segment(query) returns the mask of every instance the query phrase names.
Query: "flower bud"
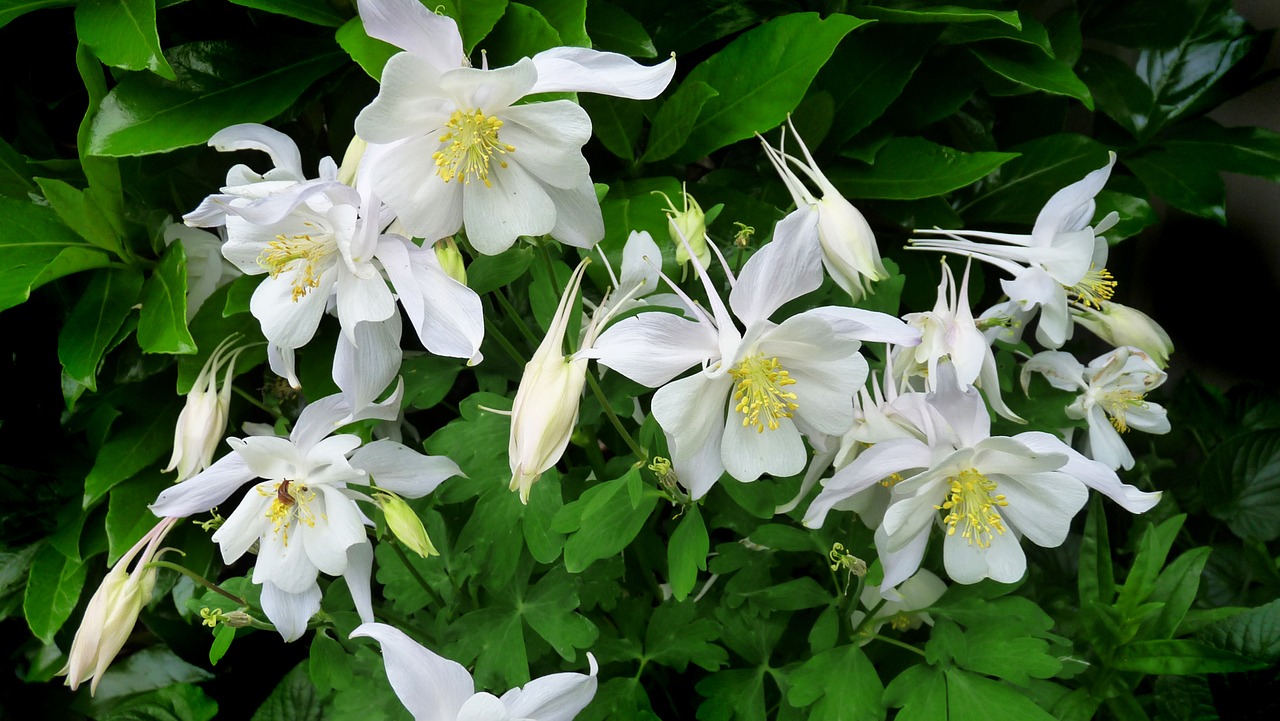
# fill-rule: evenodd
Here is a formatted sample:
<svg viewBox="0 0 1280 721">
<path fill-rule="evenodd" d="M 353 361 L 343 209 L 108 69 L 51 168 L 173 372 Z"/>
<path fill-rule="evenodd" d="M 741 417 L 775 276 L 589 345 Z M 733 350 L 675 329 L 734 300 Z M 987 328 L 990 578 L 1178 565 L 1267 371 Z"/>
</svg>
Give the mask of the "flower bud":
<svg viewBox="0 0 1280 721">
<path fill-rule="evenodd" d="M 230 403 L 231 384 L 236 360 L 243 347 L 230 352 L 230 346 L 240 335 L 234 333 L 217 346 L 206 362 L 188 394 L 186 403 L 179 416 L 174 433 L 174 447 L 169 464 L 163 471 L 178 470 L 180 481 L 190 478 L 209 466 L 215 451 L 225 431 Z M 221 388 L 217 384 L 217 376 L 224 365 L 226 369 Z"/>
<path fill-rule="evenodd" d="M 435 243 L 434 248 L 436 256 L 444 272 L 459 283 L 466 285 L 467 277 L 463 257 L 453 237 L 449 236 Z"/>
<path fill-rule="evenodd" d="M 1167 367 L 1169 357 L 1174 349 L 1171 339 L 1161 326 L 1143 312 L 1115 302 L 1101 301 L 1101 309 L 1085 308 L 1074 312 L 1075 320 L 1115 347 L 1132 346 L 1145 352 L 1162 369 Z"/>
<path fill-rule="evenodd" d="M 666 200 L 668 207 L 664 212 L 668 217 L 668 229 L 670 237 L 676 249 L 676 259 L 682 266 L 690 261 L 689 248 L 696 255 L 700 268 L 707 268 L 711 260 L 711 252 L 707 244 L 706 233 L 706 217 L 701 207 L 693 197 L 682 189 L 683 209 L 677 210 L 669 197 L 659 191 L 654 191 Z"/>
<path fill-rule="evenodd" d="M 389 528 L 398 540 L 421 557 L 440 555 L 432 543 L 420 518 L 401 497 L 385 491 L 373 492 L 374 501 L 383 512 Z"/>
<path fill-rule="evenodd" d="M 353 137 L 346 150 L 341 165 L 338 170 L 337 179 L 340 183 L 353 187 L 355 186 L 355 180 L 360 162 L 367 147 L 367 143 L 357 135 Z"/>
</svg>

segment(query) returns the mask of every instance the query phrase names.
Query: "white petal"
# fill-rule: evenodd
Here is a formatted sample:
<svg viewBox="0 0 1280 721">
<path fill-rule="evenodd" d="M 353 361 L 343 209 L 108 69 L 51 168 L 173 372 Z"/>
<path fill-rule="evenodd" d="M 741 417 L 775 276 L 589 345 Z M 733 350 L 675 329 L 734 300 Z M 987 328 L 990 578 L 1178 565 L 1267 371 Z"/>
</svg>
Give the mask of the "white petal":
<svg viewBox="0 0 1280 721">
<path fill-rule="evenodd" d="M 654 98 L 666 88 L 672 79 L 676 64 L 674 55 L 669 59 L 655 66 L 643 66 L 620 54 L 573 47 L 555 47 L 537 54 L 531 59 L 537 68 L 538 80 L 531 93 L 554 92 L 590 92 L 625 98 L 645 100 Z"/>
<path fill-rule="evenodd" d="M 724 426 L 726 398 L 731 386 L 730 378 L 726 375 L 717 378 L 698 373 L 690 377 L 669 383 L 658 390 L 652 401 L 652 413 L 668 437 L 672 460 L 682 485 L 688 489 L 695 500 L 706 494 L 723 473 L 724 467 L 721 458 L 721 443 Z"/>
<path fill-rule="evenodd" d="M 511 157 L 532 175 L 545 184 L 561 188 L 575 188 L 589 178 L 589 167 L 581 152 L 581 148 L 591 137 L 591 120 L 581 107 L 566 99 L 511 107 L 502 112 L 504 124 L 499 132 L 500 141 L 515 147 Z"/>
<path fill-rule="evenodd" d="M 384 41 L 420 56 L 438 72 L 461 66 L 465 59 L 465 54 L 456 22 L 447 16 L 436 14 L 416 0 L 358 0 L 359 13 L 367 34 L 371 37 Z"/>
<path fill-rule="evenodd" d="M 482 358 L 479 349 L 484 333 L 482 303 L 476 293 L 444 272 L 434 251 L 429 248 L 419 248 L 400 236 L 388 235 L 381 239 L 378 246 L 378 254 L 423 345 L 433 354 L 467 359 L 474 364 Z"/>
<path fill-rule="evenodd" d="M 309 620 L 320 608 L 321 593 L 317 584 L 299 593 L 287 593 L 269 582 L 263 584 L 261 599 L 263 612 L 281 634 L 285 642 L 292 642 L 305 633 Z"/>
<path fill-rule="evenodd" d="M 1008 505 L 999 509 L 1000 513 L 1028 539 L 1040 546 L 1048 548 L 1057 547 L 1065 541 L 1072 519 L 1086 503 L 1088 496 L 1087 489 L 1078 481 L 1063 473 L 1049 472 L 1014 478 L 1001 478 L 996 480 L 998 487 L 996 493 L 1005 495 Z"/>
<path fill-rule="evenodd" d="M 396 628 L 380 623 L 364 623 L 351 633 L 351 637 L 372 637 L 382 646 L 386 672 L 392 687 L 403 704 L 418 721 L 456 721 L 459 711 L 475 691 L 474 683 L 470 675 L 462 665 L 438 655 L 416 643 Z"/>
<path fill-rule="evenodd" d="M 1094 198 L 1106 184 L 1117 157 L 1114 152 L 1110 152 L 1108 163 L 1102 167 L 1087 174 L 1084 178 L 1057 191 L 1047 202 L 1038 215 L 1032 233 L 1036 245 L 1048 247 L 1054 235 L 1062 232 L 1080 230 L 1091 222 L 1095 206 Z"/>
<path fill-rule="evenodd" d="M 489 176 L 492 188 L 477 180 L 462 186 L 464 223 L 468 238 L 479 253 L 489 255 L 501 253 L 511 246 L 520 235 L 535 236 L 548 233 L 555 227 L 556 209 L 545 188 L 513 160 L 504 168 L 493 168 Z"/>
<path fill-rule="evenodd" d="M 233 452 L 220 459 L 196 476 L 163 490 L 149 507 L 158 517 L 186 517 L 199 512 L 207 511 L 223 502 L 238 488 L 257 476 L 250 470 L 243 457 Z"/>
<path fill-rule="evenodd" d="M 455 462 L 444 456 L 426 456 L 396 442 L 384 439 L 365 445 L 354 453 L 351 458 L 352 465 L 367 472 L 377 486 L 409 498 L 417 498 L 429 493 L 445 480 L 451 477 L 464 475 Z"/>
<path fill-rule="evenodd" d="M 359 171 L 362 177 L 367 179 L 374 191 L 396 214 L 402 225 L 415 236 L 435 240 L 454 233 L 463 225 L 463 185 L 456 182 L 446 182 L 437 175 L 432 155 L 441 146 L 435 134 L 413 137 L 393 144 L 381 145 L 371 143 L 362 160 Z"/>
<path fill-rule="evenodd" d="M 721 448 L 721 457 L 726 470 L 736 479 L 745 482 L 753 481 L 766 474 L 776 476 L 789 476 L 802 472 L 807 457 L 803 441 L 793 421 L 788 418 L 779 419 L 779 428 L 771 430 L 767 427 L 762 431 L 758 431 L 756 426 L 743 426 L 743 414 L 730 409 L 725 422 L 725 430 Z"/>
<path fill-rule="evenodd" d="M 882 524 L 875 534 L 875 541 L 880 560 L 884 570 L 881 592 L 885 593 L 886 589 L 891 589 L 911 577 L 918 571 L 928 544 L 930 526 L 926 524 L 922 530 L 894 549 L 890 549 L 887 535 Z"/>
<path fill-rule="evenodd" d="M 596 664 L 594 657 L 588 654 L 591 670 L 589 675 L 578 673 L 558 673 L 532 680 L 521 689 L 513 689 L 502 696 L 501 700 L 512 717 L 519 719 L 527 718 L 539 721 L 572 721 L 577 714 L 590 703 L 597 689 Z"/>
<path fill-rule="evenodd" d="M 367 541 L 353 546 L 348 549 L 348 557 L 346 569 L 343 575 L 359 616 L 364 623 L 371 623 L 374 617 L 372 607 L 370 580 L 372 572 L 373 554 L 372 545 Z"/>
<path fill-rule="evenodd" d="M 263 534 L 270 527 L 266 521 L 267 513 L 274 497 L 275 484 L 268 482 L 251 488 L 235 509 L 215 532 L 212 537 L 213 542 L 218 543 L 224 562 L 229 565 L 239 559 Z"/>
<path fill-rule="evenodd" d="M 1074 450 L 1067 450 L 1068 462 L 1060 470 L 1113 500 L 1122 507 L 1133 513 L 1143 513 L 1154 507 L 1161 500 L 1162 492 L 1144 492 L 1131 485 L 1122 483 L 1114 471 L 1103 464 L 1086 458 Z M 1014 437 L 1034 450 L 1063 446 L 1061 441 L 1046 433 L 1034 432 L 1027 432 Z"/>
<path fill-rule="evenodd" d="M 764 246 L 751 257 L 742 268 L 737 283 L 730 294 L 729 303 L 735 314 L 749 326 L 760 321 L 766 320 L 785 303 L 817 289 L 822 283 L 822 272 L 820 247 L 807 243 L 780 243 L 776 241 Z M 817 214 L 796 212 L 780 221 L 774 235 L 789 232 L 790 225 L 805 227 L 812 224 L 816 227 Z"/>
<path fill-rule="evenodd" d="M 890 343 L 900 346 L 917 346 L 922 338 L 920 330 L 907 324 L 901 320 L 884 313 L 855 308 L 824 306 L 807 312 L 816 314 L 830 322 L 835 332 L 843 336 L 865 342 Z"/>
<path fill-rule="evenodd" d="M 331 266 L 321 271 L 317 286 L 300 296 L 295 296 L 295 279 L 288 274 L 265 278 L 254 292 L 250 302 L 251 314 L 260 321 L 263 334 L 272 343 L 286 348 L 297 349 L 307 344 L 314 335 L 328 303 L 336 276 L 335 268 Z"/>
<path fill-rule="evenodd" d="M 556 222 L 550 233 L 552 237 L 568 245 L 580 248 L 591 248 L 604 237 L 605 232 L 601 209 L 596 197 L 593 184 L 590 177 L 586 177 L 575 188 L 562 188 L 549 185 L 544 188 L 556 208 Z"/>
<path fill-rule="evenodd" d="M 500 699 L 486 692 L 482 692 L 475 695 L 466 701 L 458 712 L 457 721 L 517 721 L 509 715 L 508 711 Z"/>
<path fill-rule="evenodd" d="M 966 584 L 976 583 L 988 577 L 1000 583 L 1014 583 L 1021 579 L 1026 569 L 1026 559 L 1018 540 L 1011 532 L 993 535 L 989 547 L 984 548 L 963 538 L 958 534 L 946 536 L 944 540 L 944 564 L 948 575 L 957 583 Z"/>
<path fill-rule="evenodd" d="M 301 166 L 300 154 L 296 144 L 288 135 L 263 125 L 254 123 L 247 123 L 229 126 L 215 133 L 208 141 L 208 145 L 222 152 L 241 150 L 259 150 L 269 155 L 275 168 L 286 172 L 292 179 L 303 180 L 305 176 Z"/>
<path fill-rule="evenodd" d="M 397 375 L 400 369 L 403 355 L 400 346 L 402 322 L 398 314 L 384 321 L 360 323 L 354 327 L 350 340 L 347 333 L 340 334 L 335 351 L 332 371 L 334 380 L 348 401 L 348 407 L 356 414 L 370 408 Z"/>
<path fill-rule="evenodd" d="M 621 320 L 605 331 L 596 341 L 589 355 L 598 359 L 600 363 L 637 382 L 652 388 L 664 385 L 677 375 L 695 365 L 719 356 L 718 336 L 707 324 L 691 321 L 671 313 L 650 311 Z"/>
</svg>

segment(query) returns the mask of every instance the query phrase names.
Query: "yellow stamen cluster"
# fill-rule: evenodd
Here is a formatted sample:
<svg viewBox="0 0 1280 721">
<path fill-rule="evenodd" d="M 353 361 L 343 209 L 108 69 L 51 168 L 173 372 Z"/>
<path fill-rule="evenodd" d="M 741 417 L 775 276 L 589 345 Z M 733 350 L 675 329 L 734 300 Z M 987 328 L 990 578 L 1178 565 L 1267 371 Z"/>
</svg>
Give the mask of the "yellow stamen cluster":
<svg viewBox="0 0 1280 721">
<path fill-rule="evenodd" d="M 274 496 L 266 516 L 271 522 L 274 535 L 282 535 L 283 544 L 287 547 L 289 529 L 295 519 L 311 527 L 315 526 L 315 516 L 308 506 L 315 497 L 315 493 L 309 490 L 307 485 L 287 479 L 276 483 L 272 492 L 259 486 L 258 493 L 264 496 Z"/>
<path fill-rule="evenodd" d="M 1009 505 L 1004 495 L 992 495 L 998 489 L 996 484 L 974 468 L 963 470 L 958 476 L 949 477 L 950 490 L 946 501 L 935 509 L 948 511 L 948 515 L 943 519 L 948 526 L 947 535 L 954 535 L 957 526 L 963 524 L 961 535 L 971 545 L 976 544 L 981 548 L 988 548 L 995 533 L 1004 534 L 1006 530 L 1001 517 L 995 508 Z"/>
<path fill-rule="evenodd" d="M 296 271 L 291 299 L 296 302 L 319 285 L 319 273 L 317 269 L 325 258 L 334 252 L 336 244 L 323 239 L 317 240 L 310 234 L 301 234 L 289 236 L 278 234 L 275 240 L 268 243 L 256 259 L 259 266 L 269 271 L 270 276 L 274 278 L 286 271 Z M 297 262 L 305 263 L 299 272 L 294 266 Z M 306 225 L 314 227 L 309 221 Z"/>
<path fill-rule="evenodd" d="M 901 612 L 894 615 L 889 621 L 891 628 L 900 632 L 910 630 L 914 624 L 914 619 L 905 612 Z"/>
<path fill-rule="evenodd" d="M 791 418 L 798 407 L 796 394 L 781 389 L 796 382 L 781 366 L 777 358 L 766 359 L 761 353 L 746 358 L 728 372 L 737 382 L 733 398 L 737 403 L 734 410 L 744 414 L 743 427 L 755 426 L 758 432 L 763 432 L 767 426 L 770 431 L 779 428 L 779 418 Z"/>
<path fill-rule="evenodd" d="M 1099 269 L 1095 265 L 1091 265 L 1089 270 L 1085 275 L 1076 285 L 1069 289 L 1081 304 L 1101 310 L 1101 302 L 1110 300 L 1118 283 L 1106 268 Z"/>
<path fill-rule="evenodd" d="M 489 178 L 490 164 L 494 155 L 515 152 L 515 146 L 499 142 L 498 133 L 504 122 L 495 116 L 487 116 L 479 109 L 471 111 L 455 110 L 445 126 L 447 132 L 439 138 L 440 142 L 448 144 L 432 155 L 437 167 L 437 173 L 446 183 L 457 177 L 460 183 L 467 184 L 473 177 L 482 180 L 487 187 L 493 187 Z M 507 167 L 506 162 L 500 160 L 499 167 Z"/>
<path fill-rule="evenodd" d="M 1145 395 L 1129 390 L 1109 392 L 1102 400 L 1100 404 L 1108 416 L 1111 423 L 1118 432 L 1124 433 L 1129 430 L 1125 417 L 1127 410 L 1131 407 L 1146 407 Z"/>
<path fill-rule="evenodd" d="M 886 477 L 880 481 L 880 485 L 881 485 L 887 488 L 891 488 L 898 483 L 905 479 L 900 474 L 895 472 Z"/>
</svg>

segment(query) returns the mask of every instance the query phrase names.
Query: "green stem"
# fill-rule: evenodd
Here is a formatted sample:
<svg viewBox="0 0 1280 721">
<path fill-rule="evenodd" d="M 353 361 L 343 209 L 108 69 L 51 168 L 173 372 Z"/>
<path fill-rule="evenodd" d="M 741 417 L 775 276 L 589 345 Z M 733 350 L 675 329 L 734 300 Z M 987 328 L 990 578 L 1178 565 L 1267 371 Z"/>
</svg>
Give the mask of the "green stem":
<svg viewBox="0 0 1280 721">
<path fill-rule="evenodd" d="M 486 333 L 491 336 L 516 363 L 519 367 L 523 368 L 527 362 L 526 360 L 506 337 L 498 328 L 496 324 L 490 324 L 485 329 Z"/>
<path fill-rule="evenodd" d="M 888 601 L 882 598 L 867 614 L 857 627 L 853 630 L 851 635 L 856 639 L 863 629 L 870 625 L 875 616 Z"/>
<path fill-rule="evenodd" d="M 539 339 L 534 335 L 523 321 L 521 316 L 517 311 L 514 306 L 502 291 L 495 291 L 492 295 L 496 298 L 498 303 L 503 309 L 513 320 L 517 321 L 517 327 L 525 337 L 531 347 L 537 348 L 540 344 Z"/>
<path fill-rule="evenodd" d="M 276 418 L 280 417 L 279 413 L 269 408 L 258 398 L 244 390 L 236 386 L 232 385 L 233 392 L 245 399 L 253 405 Z"/>
<path fill-rule="evenodd" d="M 426 593 L 433 604 L 437 606 L 442 606 L 442 603 L 428 582 L 418 571 L 399 544 L 392 542 L 391 547 L 410 574 Z"/>
<path fill-rule="evenodd" d="M 648 455 L 636 442 L 622 424 L 599 385 L 593 373 L 589 371 L 585 374 L 587 382 L 600 405 L 611 423 L 640 462 L 648 462 Z"/>
<path fill-rule="evenodd" d="M 242 607 L 246 608 L 251 607 L 246 600 L 229 592 L 195 572 L 180 565 L 164 561 L 151 561 L 146 567 L 164 568 L 184 574 L 197 583 L 235 602 Z"/>
<path fill-rule="evenodd" d="M 876 634 L 872 634 L 870 638 L 880 641 L 908 650 L 921 656 L 926 658 L 926 653 L 918 648 L 893 638 L 886 637 Z"/>
</svg>

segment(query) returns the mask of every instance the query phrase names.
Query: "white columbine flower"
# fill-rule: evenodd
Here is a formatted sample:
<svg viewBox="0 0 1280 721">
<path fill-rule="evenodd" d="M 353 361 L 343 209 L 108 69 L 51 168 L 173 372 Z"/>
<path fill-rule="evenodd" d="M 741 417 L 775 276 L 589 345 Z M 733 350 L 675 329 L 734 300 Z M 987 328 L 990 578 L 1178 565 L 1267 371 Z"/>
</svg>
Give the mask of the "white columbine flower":
<svg viewBox="0 0 1280 721">
<path fill-rule="evenodd" d="M 784 152 L 785 142 L 776 150 L 761 138 L 766 154 L 787 187 L 797 207 L 793 214 L 816 214 L 817 224 L 802 224 L 805 232 L 797 236 L 797 241 L 820 246 L 823 264 L 836 283 L 849 294 L 855 303 L 868 294 L 870 283 L 888 278 L 888 273 L 883 264 L 873 232 L 862 214 L 840 194 L 819 168 L 806 146 L 788 119 L 788 125 L 804 156 L 804 162 Z M 821 197 L 815 196 L 791 167 L 799 169 L 821 192 Z"/>
<path fill-rule="evenodd" d="M 141 609 L 151 600 L 157 569 L 148 566 L 158 554 L 160 544 L 178 519 L 164 518 L 120 558 L 107 574 L 87 605 L 84 616 L 72 642 L 67 663 L 58 675 L 67 675 L 66 684 L 74 690 L 87 680 L 91 680 L 90 691 L 93 696 L 103 675 L 131 634 Z"/>
<path fill-rule="evenodd" d="M 351 434 L 329 435 L 352 410 L 342 396 L 331 396 L 315 402 L 304 409 L 289 437 L 259 436 L 227 439 L 233 450 L 200 474 L 163 491 L 150 507 L 157 515 L 183 517 L 206 511 L 226 500 L 235 490 L 255 479 L 262 479 L 248 491 L 236 509 L 213 535 L 226 563 L 233 563 L 256 543 L 259 555 L 251 579 L 262 586 L 262 609 L 286 641 L 296 640 L 305 630 L 308 620 L 319 608 L 321 592 L 317 584 L 318 572 L 344 576 L 362 619 L 372 620 L 369 584 L 373 551 L 363 528 L 368 521 L 355 502 L 373 500 L 348 484 L 369 485 L 372 479 L 379 487 L 409 498 L 421 497 L 461 470 L 447 457 L 421 455 L 398 443 L 384 439 L 362 446 L 360 438 Z"/>
<path fill-rule="evenodd" d="M 558 673 L 532 680 L 522 688 L 511 689 L 499 697 L 483 692 L 476 693 L 474 680 L 462 665 L 442 657 L 418 644 L 398 629 L 381 623 L 364 623 L 351 632 L 351 637 L 370 637 L 382 646 L 385 669 L 393 690 L 416 721 L 570 721 L 590 703 L 597 689 L 597 663 L 589 653 L 590 674 Z"/>
<path fill-rule="evenodd" d="M 849 308 L 829 307 L 813 309 L 776 324 L 768 319 L 783 304 L 817 288 L 822 280 L 817 246 L 775 241 L 762 248 L 745 264 L 725 306 L 704 272 L 699 271 L 713 313 L 709 316 L 686 299 L 698 320 L 661 312 L 645 312 L 622 320 L 601 334 L 593 353 L 603 364 L 644 385 L 659 388 L 653 399 L 652 412 L 666 433 L 678 478 L 695 499 L 703 497 L 724 471 L 740 481 L 754 481 L 762 475 L 788 476 L 802 471 L 808 458 L 801 435 L 845 433 L 853 422 L 852 397 L 867 375 L 867 363 L 858 353 L 861 340 L 918 343 L 918 333 L 891 316 Z M 795 231 L 793 226 L 818 220 L 796 214 L 780 222 L 774 236 L 783 237 Z M 679 380 L 671 380 L 691 366 L 699 366 L 697 373 Z M 729 313 L 729 307 L 744 326 L 741 331 Z"/>
<path fill-rule="evenodd" d="M 882 595 L 880 586 L 866 586 L 860 596 L 861 605 L 869 610 L 875 609 L 871 621 L 865 621 L 868 613 L 857 609 L 851 615 L 850 621 L 855 629 L 866 622 L 859 634 L 859 645 L 868 644 L 884 624 L 889 624 L 893 630 L 901 632 L 918 628 L 923 624 L 933 625 L 932 617 L 923 610 L 933 605 L 947 591 L 946 583 L 927 569 L 920 569 L 897 588 L 889 591 L 887 596 Z"/>
<path fill-rule="evenodd" d="M 1096 207 L 1094 198 L 1106 183 L 1116 159 L 1115 153 L 1110 153 L 1109 163 L 1055 193 L 1041 210 L 1029 235 L 977 231 L 921 230 L 916 232 L 944 235 L 947 239 L 912 239 L 912 247 L 963 254 L 999 267 L 1014 277 L 1002 281 L 1002 287 L 1011 300 L 1024 311 L 1040 310 L 1040 319 L 1037 328 L 1037 340 L 1048 348 L 1059 349 L 1072 334 L 1072 317 L 1069 311 L 1071 301 L 1080 306 L 1095 306 L 1110 298 L 1116 284 L 1105 267 L 1108 246 L 1101 234 L 1114 225 L 1118 217 L 1113 211 L 1095 226 L 1090 226 Z M 998 243 L 980 243 L 966 238 L 990 239 Z"/>
<path fill-rule="evenodd" d="M 1088 425 L 1087 455 L 1113 469 L 1134 467 L 1135 460 L 1120 435 L 1132 428 L 1154 434 L 1169 433 L 1170 427 L 1165 410 L 1159 405 L 1145 400 L 1146 394 L 1163 383 L 1167 376 L 1147 354 L 1136 348 L 1121 347 L 1093 360 L 1086 368 L 1068 353 L 1053 351 L 1041 352 L 1023 365 L 1022 380 L 1024 391 L 1028 388 L 1031 373 L 1039 372 L 1057 389 L 1082 392 L 1066 409 L 1068 417 L 1087 420 Z"/>
<path fill-rule="evenodd" d="M 927 442 L 912 437 L 879 441 L 828 480 L 805 514 L 804 525 L 820 528 L 829 512 L 879 482 L 889 486 L 892 498 L 874 538 L 885 573 L 883 586 L 891 589 L 917 572 L 931 531 L 940 518 L 946 529 L 942 554 L 947 574 L 956 582 L 970 584 L 988 578 L 1009 584 L 1022 578 L 1027 562 L 1018 539 L 1024 537 L 1042 547 L 1056 547 L 1065 540 L 1071 520 L 1087 500 L 1087 488 L 1095 488 L 1132 512 L 1144 512 L 1158 503 L 1160 493 L 1145 493 L 1120 481 L 1113 470 L 1076 452 L 1052 435 L 1031 431 L 1011 437 L 990 437 L 990 416 L 976 390 L 960 391 L 948 364 L 938 369 L 945 374 L 938 391 L 927 395 L 932 419 L 926 426 Z"/>
<path fill-rule="evenodd" d="M 230 350 L 239 334 L 233 334 L 221 342 L 210 355 L 193 384 L 175 427 L 173 452 L 169 463 L 164 472 L 178 470 L 179 481 L 184 480 L 205 469 L 212 463 L 214 453 L 225 431 L 230 404 L 231 386 L 236 360 L 245 347 Z M 218 375 L 226 365 L 221 389 L 218 385 Z"/>
<path fill-rule="evenodd" d="M 674 72 L 674 59 L 653 67 L 642 67 L 624 56 L 581 48 L 554 48 L 501 69 L 468 68 L 456 22 L 434 13 L 415 0 L 360 0 L 360 13 L 369 35 L 406 50 L 392 57 L 384 68 L 378 97 L 357 116 L 356 132 L 370 144 L 359 170 L 412 234 L 434 241 L 465 227 L 467 236 L 478 252 L 496 255 L 512 245 L 518 236 L 550 235 L 576 247 L 592 247 L 605 233 L 587 163 L 580 150 L 592 134 L 590 118 L 577 104 L 567 100 L 517 104 L 525 96 L 546 92 L 594 92 L 635 99 L 652 99 L 666 87 Z"/>
</svg>

